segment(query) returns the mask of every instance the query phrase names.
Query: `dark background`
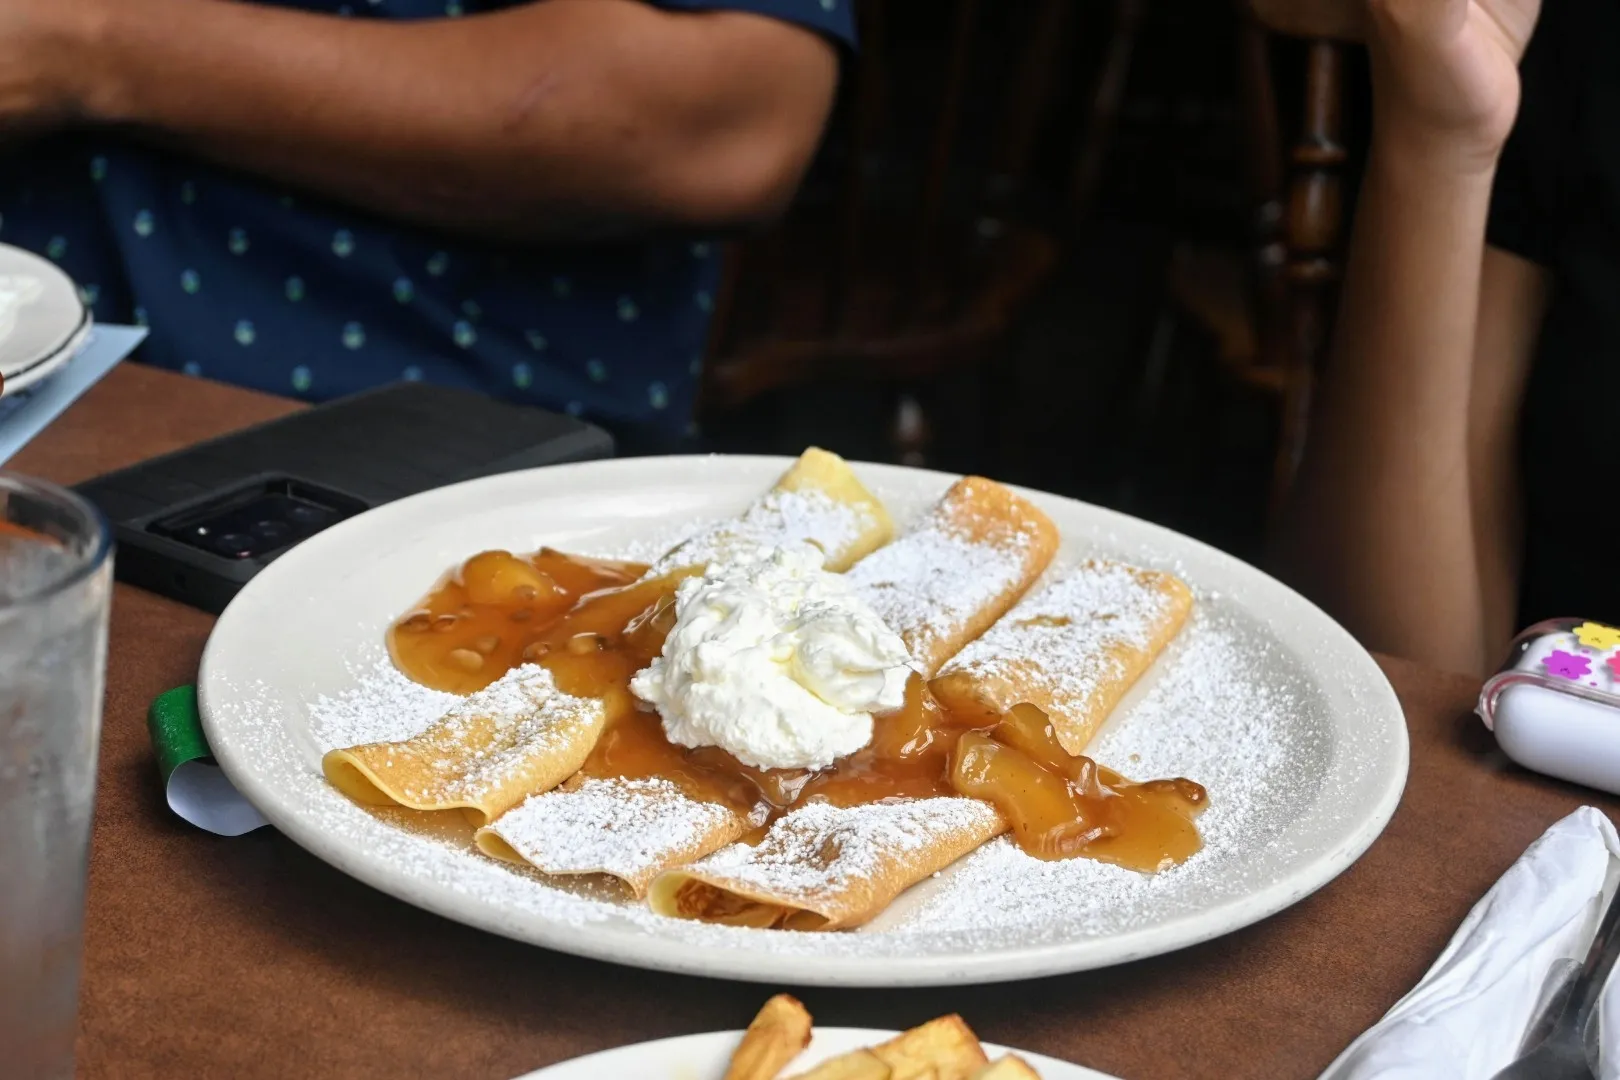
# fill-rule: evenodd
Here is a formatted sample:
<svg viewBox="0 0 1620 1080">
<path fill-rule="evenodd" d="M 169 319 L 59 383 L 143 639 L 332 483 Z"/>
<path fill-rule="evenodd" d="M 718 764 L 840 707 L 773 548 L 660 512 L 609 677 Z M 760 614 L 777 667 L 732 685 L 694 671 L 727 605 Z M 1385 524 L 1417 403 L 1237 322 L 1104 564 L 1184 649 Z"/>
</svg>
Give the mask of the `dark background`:
<svg viewBox="0 0 1620 1080">
<path fill-rule="evenodd" d="M 943 218 L 966 229 L 987 203 L 982 172 L 1011 126 L 1036 118 L 1028 168 L 1014 193 L 994 203 L 995 214 L 1049 236 L 1058 255 L 1051 271 L 984 355 L 896 383 L 829 364 L 824 373 L 738 403 L 709 404 L 701 417 L 705 439 L 718 450 L 795 454 L 810 442 L 867 460 L 909 460 L 952 471 L 974 471 L 1092 501 L 1152 519 L 1253 559 L 1262 549 L 1278 427 L 1278 394 L 1236 377 L 1218 362 L 1215 334 L 1166 285 L 1178 250 L 1221 269 L 1200 275 L 1231 319 L 1254 321 L 1249 269 L 1256 249 L 1254 193 L 1245 185 L 1244 103 L 1237 87 L 1239 10 L 1206 0 L 1148 2 L 1065 4 L 1050 84 L 1035 110 L 1006 98 L 1021 69 L 1040 3 L 971 5 L 968 62 L 959 81 L 960 121 L 946 172 Z M 930 171 L 929 148 L 945 95 L 959 5 L 903 0 L 883 4 L 879 66 L 886 94 L 881 146 L 864 154 L 858 174 L 865 202 L 880 209 L 862 228 L 895 230 L 862 253 L 859 267 L 882 279 L 905 278 L 905 261 L 877 266 L 892 253 L 914 249 L 918 194 Z M 860 123 L 860 68 L 848 62 L 844 97 L 823 153 L 787 225 L 739 245 L 745 278 L 719 320 L 711 368 L 736 349 L 736 337 L 792 336 L 803 331 L 805 303 L 780 302 L 784 276 L 849 277 L 829 237 L 850 175 L 852 130 Z M 1275 114 L 1285 159 L 1303 123 L 1305 41 L 1269 35 Z M 1341 89 L 1346 221 L 1368 113 L 1360 50 L 1349 46 Z M 1093 107 L 1099 74 L 1133 14 L 1137 19 L 1117 112 L 1100 122 Z M 893 437 L 898 393 L 921 403 L 929 434 L 923 453 L 904 456 Z M 1075 164 L 1101 132 L 1106 141 L 1090 197 L 1075 197 Z"/>
</svg>

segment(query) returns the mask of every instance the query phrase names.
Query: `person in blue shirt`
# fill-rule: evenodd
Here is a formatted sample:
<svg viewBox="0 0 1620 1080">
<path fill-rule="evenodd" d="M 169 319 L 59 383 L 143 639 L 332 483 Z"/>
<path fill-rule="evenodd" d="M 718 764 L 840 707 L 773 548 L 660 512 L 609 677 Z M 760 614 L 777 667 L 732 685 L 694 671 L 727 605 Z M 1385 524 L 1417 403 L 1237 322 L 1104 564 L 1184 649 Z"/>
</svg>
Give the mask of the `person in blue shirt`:
<svg viewBox="0 0 1620 1080">
<path fill-rule="evenodd" d="M 98 320 L 147 324 L 146 363 L 316 401 L 403 379 L 463 386 L 588 417 L 647 445 L 670 444 L 689 430 L 718 277 L 718 246 L 706 237 L 768 218 L 784 208 L 816 149 L 836 91 L 840 45 L 853 40 L 852 0 L 274 0 L 0 0 L 0 240 L 46 254 L 75 278 Z"/>
</svg>

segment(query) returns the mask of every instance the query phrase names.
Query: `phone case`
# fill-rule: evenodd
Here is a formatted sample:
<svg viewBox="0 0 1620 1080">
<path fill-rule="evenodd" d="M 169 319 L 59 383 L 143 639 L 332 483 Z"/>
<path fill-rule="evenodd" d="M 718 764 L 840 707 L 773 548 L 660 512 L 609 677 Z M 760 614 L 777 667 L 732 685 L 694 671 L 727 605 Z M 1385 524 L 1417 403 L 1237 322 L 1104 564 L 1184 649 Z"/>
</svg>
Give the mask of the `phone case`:
<svg viewBox="0 0 1620 1080">
<path fill-rule="evenodd" d="M 118 546 L 114 570 L 119 579 L 216 613 L 264 566 L 317 529 L 290 530 L 284 541 L 233 552 L 217 547 L 209 550 L 174 525 L 241 496 L 279 492 L 328 508 L 319 528 L 396 499 L 455 482 L 508 471 L 613 456 L 614 442 L 607 432 L 572 417 L 498 401 L 476 393 L 426 384 L 400 383 L 327 403 L 79 484 L 78 489 L 110 519 Z"/>
<path fill-rule="evenodd" d="M 1517 636 L 1501 669 L 1484 684 L 1476 711 L 1508 757 L 1530 770 L 1613 793 L 1620 793 L 1620 628 L 1588 620 L 1571 618 L 1550 620 L 1530 627 Z"/>
</svg>

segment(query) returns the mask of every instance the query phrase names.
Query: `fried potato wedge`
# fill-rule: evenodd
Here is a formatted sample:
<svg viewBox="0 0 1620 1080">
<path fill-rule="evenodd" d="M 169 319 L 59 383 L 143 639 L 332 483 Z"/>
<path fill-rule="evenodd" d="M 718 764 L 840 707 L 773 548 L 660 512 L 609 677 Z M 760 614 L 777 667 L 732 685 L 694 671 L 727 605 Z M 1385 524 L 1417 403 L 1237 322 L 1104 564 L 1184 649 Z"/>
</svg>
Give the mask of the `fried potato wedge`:
<svg viewBox="0 0 1620 1080">
<path fill-rule="evenodd" d="M 976 1036 L 959 1015 L 950 1014 L 909 1030 L 886 1043 L 873 1048 L 873 1054 L 891 1068 L 890 1080 L 927 1080 L 934 1075 L 939 1080 L 969 1080 L 989 1061 Z"/>
<path fill-rule="evenodd" d="M 892 1080 L 892 1069 L 870 1050 L 857 1050 L 829 1060 L 808 1072 L 802 1074 L 793 1080 Z"/>
<path fill-rule="evenodd" d="M 1009 1055 L 1001 1058 L 972 1075 L 971 1080 L 1041 1080 L 1039 1074 L 1023 1060 L 1013 1055 Z"/>
<path fill-rule="evenodd" d="M 906 1031 L 877 1046 L 845 1053 L 795 1076 L 791 1080 L 1040 1080 L 1039 1074 L 1016 1055 L 1006 1055 L 992 1064 L 974 1032 L 959 1015 L 948 1014 Z M 724 1080 L 776 1080 L 781 1070 L 811 1042 L 811 1018 L 801 1003 L 784 993 L 770 999 L 753 1020 L 732 1059 Z"/>
<path fill-rule="evenodd" d="M 776 1080 L 782 1069 L 810 1043 L 812 1018 L 801 1002 L 789 995 L 779 994 L 768 1000 L 750 1024 L 730 1062 L 724 1080 Z"/>
</svg>

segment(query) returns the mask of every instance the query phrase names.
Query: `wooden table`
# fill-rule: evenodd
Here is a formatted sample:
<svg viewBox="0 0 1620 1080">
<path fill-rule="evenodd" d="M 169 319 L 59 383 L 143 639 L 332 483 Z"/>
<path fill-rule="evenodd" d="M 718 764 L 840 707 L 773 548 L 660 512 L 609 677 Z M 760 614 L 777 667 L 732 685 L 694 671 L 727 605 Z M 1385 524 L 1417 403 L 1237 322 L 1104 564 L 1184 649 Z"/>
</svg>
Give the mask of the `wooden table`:
<svg viewBox="0 0 1620 1080">
<path fill-rule="evenodd" d="M 644 1039 L 744 1025 L 767 992 L 763 987 L 664 975 L 566 957 L 467 929 L 383 896 L 327 867 L 271 830 L 229 840 L 194 830 L 168 813 L 143 725 L 147 705 L 158 692 L 193 680 L 211 617 L 123 585 L 113 606 L 108 688 L 90 880 L 79 1068 L 88 1077 L 421 1077 L 502 1080 L 567 1057 Z M 1388 659 L 1383 664 L 1408 714 L 1413 764 L 1404 800 L 1386 832 L 1360 861 L 1319 893 L 1252 928 L 1168 956 L 1107 970 L 1019 984 L 916 991 L 802 991 L 819 1022 L 897 1028 L 952 1009 L 964 1013 L 983 1036 L 1128 1077 L 1301 1078 L 1313 1076 L 1420 977 L 1471 905 L 1540 832 L 1585 801 L 1614 813 L 1618 801 L 1526 774 L 1507 765 L 1470 711 L 1478 684 Z M 16 469 L 68 483 L 288 411 L 294 403 L 127 365 L 90 393 L 13 463 Z"/>
</svg>

